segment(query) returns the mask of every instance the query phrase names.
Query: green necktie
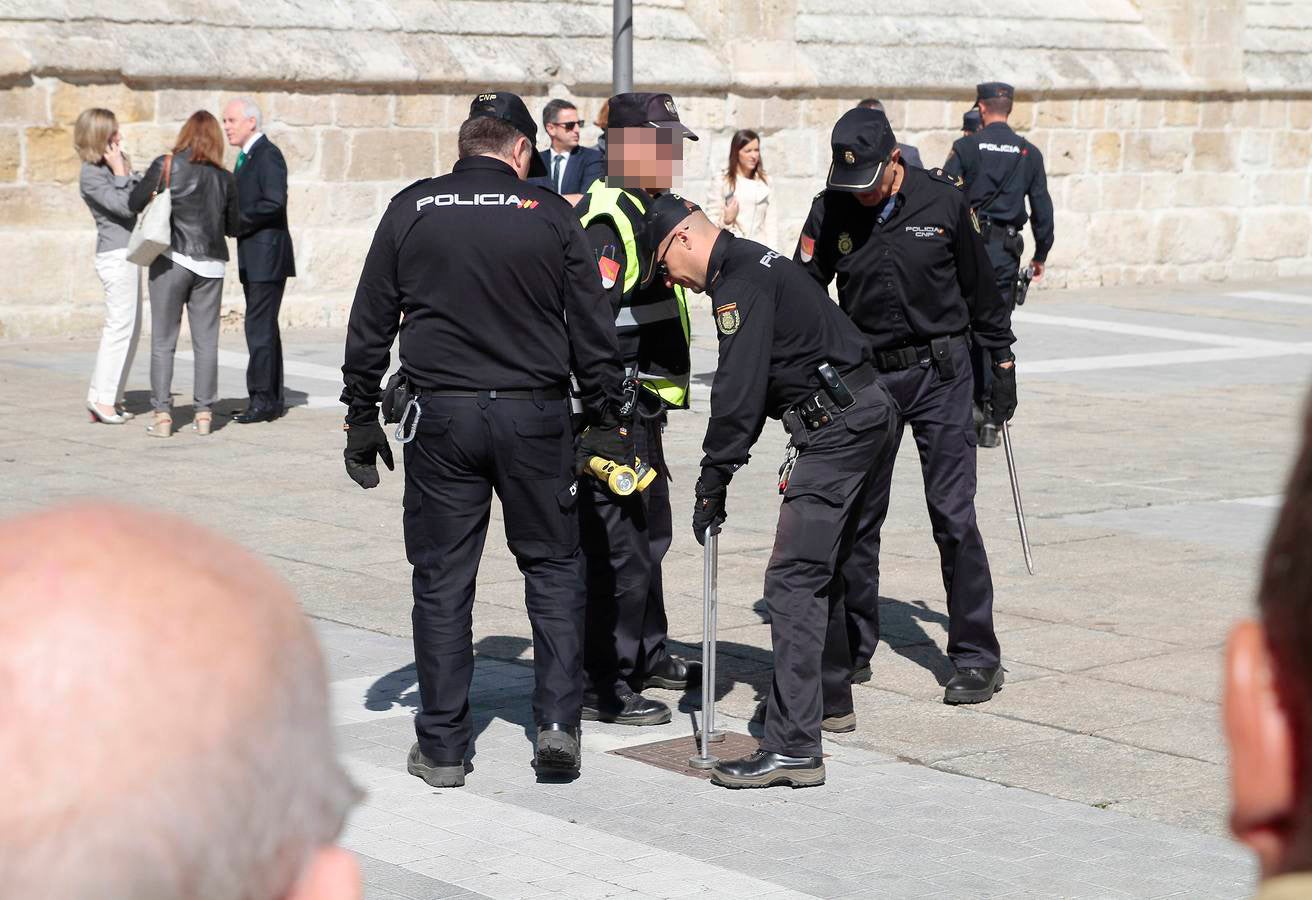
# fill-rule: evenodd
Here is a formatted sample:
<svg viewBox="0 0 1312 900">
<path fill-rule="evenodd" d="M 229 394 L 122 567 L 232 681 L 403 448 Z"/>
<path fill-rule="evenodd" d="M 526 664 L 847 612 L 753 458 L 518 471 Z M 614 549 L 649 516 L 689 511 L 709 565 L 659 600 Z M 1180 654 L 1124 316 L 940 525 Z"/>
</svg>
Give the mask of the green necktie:
<svg viewBox="0 0 1312 900">
<path fill-rule="evenodd" d="M 239 151 L 235 167 L 234 172 L 239 172 L 248 158 L 244 151 Z"/>
</svg>

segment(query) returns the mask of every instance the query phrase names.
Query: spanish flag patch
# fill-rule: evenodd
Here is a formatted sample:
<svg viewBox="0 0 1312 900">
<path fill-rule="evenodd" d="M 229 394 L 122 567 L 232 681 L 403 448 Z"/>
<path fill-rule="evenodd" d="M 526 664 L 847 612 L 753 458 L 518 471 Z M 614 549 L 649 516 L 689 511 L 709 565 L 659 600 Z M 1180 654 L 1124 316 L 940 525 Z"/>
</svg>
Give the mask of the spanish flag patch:
<svg viewBox="0 0 1312 900">
<path fill-rule="evenodd" d="M 800 258 L 803 263 L 809 263 L 814 256 L 815 242 L 813 238 L 803 233 L 800 237 L 799 246 Z"/>
</svg>

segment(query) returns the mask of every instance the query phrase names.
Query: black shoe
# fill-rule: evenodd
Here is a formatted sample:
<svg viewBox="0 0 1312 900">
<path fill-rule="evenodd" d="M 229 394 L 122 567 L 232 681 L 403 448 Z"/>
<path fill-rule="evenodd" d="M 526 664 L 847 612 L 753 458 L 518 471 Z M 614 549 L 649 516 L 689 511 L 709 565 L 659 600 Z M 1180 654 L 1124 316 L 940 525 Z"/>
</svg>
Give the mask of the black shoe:
<svg viewBox="0 0 1312 900">
<path fill-rule="evenodd" d="M 848 733 L 856 731 L 856 721 L 855 712 L 841 715 L 825 716 L 822 720 L 821 727 L 823 732 L 836 733 Z"/>
<path fill-rule="evenodd" d="M 686 690 L 700 687 L 702 676 L 702 665 L 698 662 L 688 662 L 666 654 L 663 660 L 645 675 L 642 684 L 642 688 L 659 688 L 673 690 Z"/>
<path fill-rule="evenodd" d="M 232 421 L 241 424 L 246 424 L 275 421 L 279 416 L 279 412 L 272 407 L 252 407 L 233 414 Z"/>
<path fill-rule="evenodd" d="M 946 704 L 962 704 L 981 703 L 990 700 L 994 693 L 1001 690 L 1004 682 L 1004 670 L 999 666 L 991 668 L 967 667 L 958 669 L 946 686 L 944 700 Z"/>
<path fill-rule="evenodd" d="M 671 721 L 672 715 L 669 706 L 659 701 L 647 698 L 633 691 L 622 682 L 611 692 L 585 691 L 581 716 L 585 720 L 636 726 L 657 725 Z"/>
<path fill-rule="evenodd" d="M 978 431 L 978 446 L 982 448 L 996 448 L 1000 443 L 997 425 L 990 421 L 981 424 Z"/>
<path fill-rule="evenodd" d="M 539 726 L 533 765 L 539 775 L 561 775 L 568 776 L 578 774 L 581 762 L 580 729 L 576 726 L 569 726 L 556 723 L 549 723 Z"/>
<path fill-rule="evenodd" d="M 851 680 L 851 684 L 860 684 L 872 681 L 872 671 L 870 663 L 866 663 L 855 667 L 852 673 Z"/>
<path fill-rule="evenodd" d="M 423 754 L 418 743 L 415 743 L 410 750 L 407 762 L 407 772 L 422 779 L 429 785 L 437 788 L 460 787 L 464 786 L 466 769 L 463 761 L 452 763 L 435 761 Z"/>
<path fill-rule="evenodd" d="M 718 762 L 711 772 L 711 782 L 729 788 L 763 788 L 778 785 L 787 785 L 795 788 L 822 785 L 825 780 L 825 769 L 822 757 L 789 757 L 767 751 L 758 750 L 744 758 Z"/>
</svg>

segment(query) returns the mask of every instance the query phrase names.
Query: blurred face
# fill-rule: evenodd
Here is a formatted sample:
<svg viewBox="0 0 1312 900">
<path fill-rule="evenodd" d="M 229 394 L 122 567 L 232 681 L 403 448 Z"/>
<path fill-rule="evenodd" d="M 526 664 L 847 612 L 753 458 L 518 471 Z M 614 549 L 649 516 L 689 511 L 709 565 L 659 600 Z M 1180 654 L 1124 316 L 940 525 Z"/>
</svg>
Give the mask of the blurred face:
<svg viewBox="0 0 1312 900">
<path fill-rule="evenodd" d="M 557 111 L 555 121 L 545 125 L 553 148 L 559 151 L 571 151 L 579 145 L 580 141 L 581 123 L 578 109 L 568 108 Z"/>
<path fill-rule="evenodd" d="M 223 113 L 222 126 L 230 146 L 241 147 L 256 132 L 256 119 L 245 115 L 244 105 L 236 100 L 226 106 Z"/>
<path fill-rule="evenodd" d="M 760 161 L 760 144 L 758 140 L 752 140 L 742 147 L 737 153 L 737 164 L 740 172 L 746 175 L 753 175 Z"/>
<path fill-rule="evenodd" d="M 674 179 L 682 176 L 682 135 L 671 128 L 643 127 L 612 128 L 608 132 L 607 182 L 611 186 L 628 190 L 667 191 L 673 187 Z"/>
</svg>

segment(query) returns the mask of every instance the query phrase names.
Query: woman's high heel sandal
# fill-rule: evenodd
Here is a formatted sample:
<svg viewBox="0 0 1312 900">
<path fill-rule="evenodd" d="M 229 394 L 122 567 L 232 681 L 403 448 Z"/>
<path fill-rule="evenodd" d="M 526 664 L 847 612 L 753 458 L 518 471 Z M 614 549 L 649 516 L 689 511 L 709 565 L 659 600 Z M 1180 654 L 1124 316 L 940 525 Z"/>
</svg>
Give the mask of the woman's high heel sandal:
<svg viewBox="0 0 1312 900">
<path fill-rule="evenodd" d="M 86 406 L 89 416 L 89 422 L 94 423 L 117 425 L 124 424 L 127 420 L 120 414 L 116 411 L 111 415 L 107 415 L 100 410 L 95 403 L 87 401 Z"/>
<path fill-rule="evenodd" d="M 193 430 L 200 436 L 206 436 L 211 434 L 212 422 L 212 412 L 196 412 L 192 425 Z"/>
<path fill-rule="evenodd" d="M 168 413 L 156 412 L 153 424 L 147 427 L 147 431 L 150 436 L 163 438 L 167 438 L 171 436 L 173 423 L 171 417 Z"/>
</svg>

